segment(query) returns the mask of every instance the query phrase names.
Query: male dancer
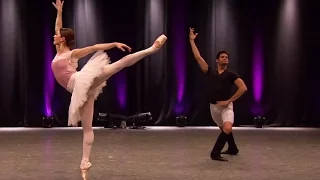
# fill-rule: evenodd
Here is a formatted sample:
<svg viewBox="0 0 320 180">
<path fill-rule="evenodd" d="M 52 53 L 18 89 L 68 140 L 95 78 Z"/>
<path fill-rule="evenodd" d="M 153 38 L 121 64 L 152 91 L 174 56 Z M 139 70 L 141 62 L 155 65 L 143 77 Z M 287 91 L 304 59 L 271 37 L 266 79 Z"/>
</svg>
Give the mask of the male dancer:
<svg viewBox="0 0 320 180">
<path fill-rule="evenodd" d="M 228 58 L 229 54 L 225 51 L 219 51 L 216 57 L 217 69 L 214 69 L 206 63 L 206 61 L 202 58 L 198 49 L 194 41 L 198 34 L 199 33 L 194 33 L 194 29 L 190 27 L 189 39 L 194 57 L 198 63 L 202 71 L 208 76 L 209 81 L 209 85 L 210 95 L 209 93 L 210 109 L 211 115 L 216 124 L 218 125 L 221 130 L 221 132 L 212 150 L 210 155 L 212 160 L 227 161 L 227 159 L 221 156 L 221 151 L 227 141 L 229 146 L 227 151 L 223 152 L 223 154 L 237 154 L 239 150 L 238 149 L 235 143 L 232 132 L 232 128 L 234 121 L 233 102 L 242 96 L 247 90 L 247 88 L 245 84 L 238 74 L 234 72 L 228 70 L 227 66 L 229 63 Z M 236 85 L 238 89 L 234 95 L 231 94 L 232 89 L 233 85 Z"/>
</svg>

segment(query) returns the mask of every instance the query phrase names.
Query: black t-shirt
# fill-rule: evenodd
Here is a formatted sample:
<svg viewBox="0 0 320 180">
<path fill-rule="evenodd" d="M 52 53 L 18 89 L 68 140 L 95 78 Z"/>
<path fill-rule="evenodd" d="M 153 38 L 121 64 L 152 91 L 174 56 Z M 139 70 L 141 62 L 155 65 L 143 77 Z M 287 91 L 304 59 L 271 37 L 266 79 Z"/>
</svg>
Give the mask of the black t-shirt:
<svg viewBox="0 0 320 180">
<path fill-rule="evenodd" d="M 217 70 L 215 70 L 210 66 L 208 67 L 208 71 L 206 74 L 208 77 L 208 84 L 209 88 L 208 91 L 209 99 L 210 103 L 215 104 L 216 104 L 216 101 L 225 101 L 229 99 L 233 96 L 233 92 L 234 82 L 239 76 L 236 72 L 225 70 L 223 73 L 219 74 Z"/>
</svg>

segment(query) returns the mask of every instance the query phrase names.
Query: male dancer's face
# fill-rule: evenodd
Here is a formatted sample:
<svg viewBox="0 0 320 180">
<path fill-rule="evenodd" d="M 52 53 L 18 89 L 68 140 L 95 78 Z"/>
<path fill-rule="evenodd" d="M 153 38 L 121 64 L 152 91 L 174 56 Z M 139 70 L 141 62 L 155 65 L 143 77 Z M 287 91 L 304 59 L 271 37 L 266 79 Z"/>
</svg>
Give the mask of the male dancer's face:
<svg viewBox="0 0 320 180">
<path fill-rule="evenodd" d="M 223 53 L 222 53 L 216 61 L 217 62 L 219 66 L 225 66 L 229 64 L 228 55 L 229 54 Z"/>
</svg>

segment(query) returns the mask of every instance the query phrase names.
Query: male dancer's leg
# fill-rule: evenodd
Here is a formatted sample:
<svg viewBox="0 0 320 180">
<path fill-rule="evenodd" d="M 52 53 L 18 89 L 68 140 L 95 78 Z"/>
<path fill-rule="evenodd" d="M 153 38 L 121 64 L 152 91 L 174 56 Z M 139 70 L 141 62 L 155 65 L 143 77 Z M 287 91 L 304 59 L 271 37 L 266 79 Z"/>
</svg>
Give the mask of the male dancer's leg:
<svg viewBox="0 0 320 180">
<path fill-rule="evenodd" d="M 228 136 L 227 139 L 228 145 L 228 149 L 225 151 L 221 153 L 223 154 L 229 154 L 234 155 L 238 153 L 239 151 L 236 144 L 233 136 L 232 129 L 234 121 L 234 117 L 233 106 L 232 104 L 227 107 L 228 108 L 223 109 L 221 113 L 221 117 L 223 122 L 223 126 L 222 131 L 227 132 Z"/>
<path fill-rule="evenodd" d="M 225 161 L 227 161 L 227 159 L 221 156 L 221 152 L 226 142 L 227 138 L 228 135 L 224 132 L 222 131 L 219 135 L 212 149 L 210 156 L 212 160 Z M 222 108 L 214 104 L 210 104 L 210 111 L 212 118 L 217 125 L 218 125 L 220 129 L 223 129 L 223 123 L 221 115 L 221 112 Z"/>
<path fill-rule="evenodd" d="M 228 136 L 227 141 L 228 145 L 228 149 L 224 151 L 221 152 L 221 154 L 225 154 L 234 155 L 238 154 L 239 150 L 237 147 L 237 146 L 234 139 L 233 133 L 231 132 Z"/>
</svg>

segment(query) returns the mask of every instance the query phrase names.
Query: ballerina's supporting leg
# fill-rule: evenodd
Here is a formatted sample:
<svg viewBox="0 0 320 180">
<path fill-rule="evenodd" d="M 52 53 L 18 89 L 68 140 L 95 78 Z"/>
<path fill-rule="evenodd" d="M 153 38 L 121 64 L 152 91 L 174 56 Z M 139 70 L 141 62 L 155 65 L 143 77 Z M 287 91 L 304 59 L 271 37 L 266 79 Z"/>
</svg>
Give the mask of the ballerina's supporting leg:
<svg viewBox="0 0 320 180">
<path fill-rule="evenodd" d="M 85 180 L 87 175 L 88 172 L 87 172 L 91 166 L 91 164 L 89 160 L 91 151 L 92 145 L 94 141 L 94 134 L 92 126 L 93 117 L 94 105 L 94 98 L 92 95 L 87 101 L 82 108 L 82 119 L 83 139 L 83 156 L 81 161 L 80 168 L 82 171 L 82 175 Z"/>
<path fill-rule="evenodd" d="M 140 60 L 150 55 L 155 53 L 160 49 L 167 39 L 167 37 L 163 35 L 159 36 L 161 37 L 158 37 L 154 44 L 150 47 L 132 54 L 130 54 L 111 64 L 106 66 L 105 67 L 101 76 L 95 79 L 95 80 L 92 86 L 93 90 L 95 88 L 104 82 L 113 75 L 122 70 L 123 68 L 131 66 L 135 64 Z"/>
</svg>

